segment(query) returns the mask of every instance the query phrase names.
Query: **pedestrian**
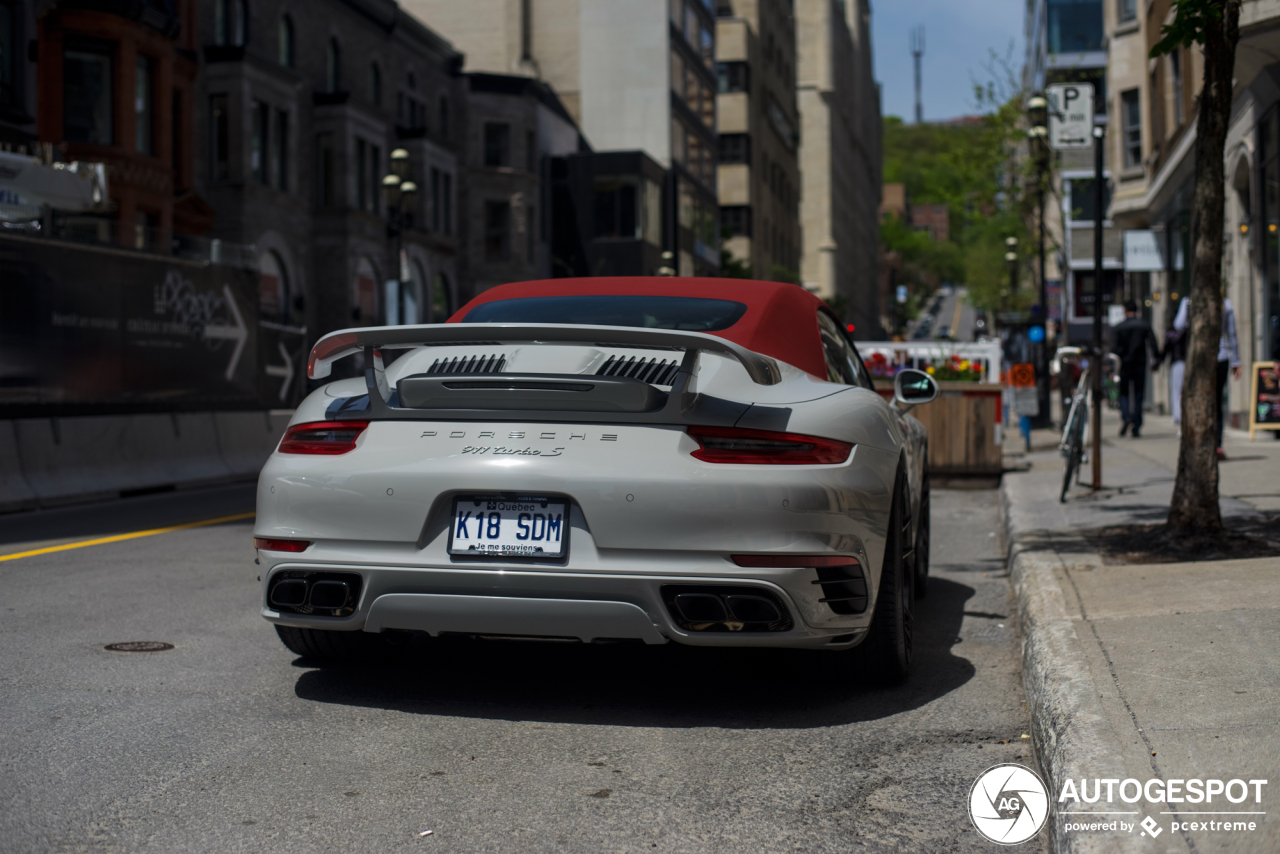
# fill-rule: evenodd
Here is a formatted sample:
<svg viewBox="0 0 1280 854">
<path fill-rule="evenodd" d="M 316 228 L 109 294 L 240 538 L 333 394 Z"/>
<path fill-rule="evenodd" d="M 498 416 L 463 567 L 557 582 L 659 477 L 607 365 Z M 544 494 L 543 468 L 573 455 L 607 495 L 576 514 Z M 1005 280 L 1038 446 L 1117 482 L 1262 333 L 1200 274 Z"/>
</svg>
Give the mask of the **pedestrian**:
<svg viewBox="0 0 1280 854">
<path fill-rule="evenodd" d="M 1179 332 L 1171 322 L 1166 332 L 1163 356 L 1170 361 L 1170 393 L 1173 422 L 1180 435 L 1180 426 L 1182 411 L 1183 386 L 1185 374 L 1185 363 L 1187 351 L 1187 334 L 1185 329 Z M 1188 300 L 1184 298 L 1182 305 L 1186 304 Z"/>
<path fill-rule="evenodd" d="M 1139 438 L 1143 422 L 1143 411 L 1147 366 L 1147 350 L 1151 353 L 1153 360 L 1158 363 L 1162 355 L 1158 342 L 1149 324 L 1138 316 L 1137 304 L 1130 299 L 1124 305 L 1126 319 L 1112 330 L 1112 350 L 1119 357 L 1120 365 L 1119 403 L 1123 423 L 1119 435 L 1124 436 L 1132 429 L 1133 438 Z"/>
<path fill-rule="evenodd" d="M 1216 390 L 1217 394 L 1215 410 L 1216 422 L 1216 452 L 1218 460 L 1226 460 L 1226 455 L 1223 448 L 1224 423 L 1223 398 L 1228 374 L 1238 379 L 1241 374 L 1241 367 L 1236 325 L 1232 303 L 1228 298 L 1224 297 L 1221 329 L 1216 372 Z M 1189 325 L 1189 297 L 1182 301 L 1174 321 L 1174 329 L 1185 335 Z"/>
</svg>

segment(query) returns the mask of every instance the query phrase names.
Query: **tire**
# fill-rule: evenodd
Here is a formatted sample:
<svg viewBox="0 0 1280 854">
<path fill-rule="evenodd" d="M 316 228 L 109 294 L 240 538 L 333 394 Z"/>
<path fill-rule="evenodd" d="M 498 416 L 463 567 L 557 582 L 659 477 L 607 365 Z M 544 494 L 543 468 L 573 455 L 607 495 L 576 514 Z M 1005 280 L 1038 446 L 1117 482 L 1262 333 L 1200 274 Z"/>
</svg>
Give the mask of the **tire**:
<svg viewBox="0 0 1280 854">
<path fill-rule="evenodd" d="M 906 479 L 900 468 L 891 512 L 879 588 L 868 636 L 861 644 L 849 650 L 854 675 L 861 681 L 882 685 L 901 684 L 908 676 L 913 658 L 914 573 L 909 571 L 904 560 L 905 546 L 909 535 L 904 524 L 906 516 Z"/>
<path fill-rule="evenodd" d="M 1067 494 L 1071 487 L 1073 477 L 1080 465 L 1083 451 L 1081 431 L 1073 425 L 1068 440 L 1068 447 L 1065 460 L 1063 481 L 1060 496 L 1060 503 L 1065 503 Z"/>
<path fill-rule="evenodd" d="M 914 598 L 919 599 L 926 597 L 930 563 L 931 511 L 929 475 L 926 470 L 922 479 L 921 493 L 913 552 L 912 568 L 914 576 Z"/>
<path fill-rule="evenodd" d="M 373 634 L 360 631 L 339 631 L 299 628 L 277 625 L 275 629 L 282 643 L 291 651 L 304 658 L 331 663 L 365 661 L 389 656 L 403 649 L 410 637 L 410 632 L 384 632 L 380 634 Z"/>
</svg>

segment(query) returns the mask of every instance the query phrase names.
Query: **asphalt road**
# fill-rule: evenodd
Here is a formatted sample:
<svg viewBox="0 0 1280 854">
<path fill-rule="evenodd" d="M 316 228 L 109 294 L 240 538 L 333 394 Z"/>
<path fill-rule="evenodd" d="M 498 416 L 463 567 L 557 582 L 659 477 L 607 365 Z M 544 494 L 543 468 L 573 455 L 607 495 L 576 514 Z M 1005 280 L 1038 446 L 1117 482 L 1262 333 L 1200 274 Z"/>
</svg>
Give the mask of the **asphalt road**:
<svg viewBox="0 0 1280 854">
<path fill-rule="evenodd" d="M 934 577 L 928 598 L 918 603 L 917 668 L 907 685 L 892 689 L 841 689 L 816 680 L 803 655 L 663 647 L 620 647 L 461 641 L 416 643 L 409 660 L 377 666 L 320 669 L 286 651 L 260 615 L 249 519 L 4 560 L 36 548 L 251 511 L 251 486 L 135 498 L 103 505 L 0 517 L 0 818 L 0 851 L 183 852 L 188 851 L 707 852 L 990 851 L 967 819 L 965 802 L 976 775 L 999 761 L 1033 764 L 1018 669 L 1019 658 L 994 491 L 934 491 Z M 110 653 L 104 644 L 143 640 L 173 643 L 170 652 Z"/>
<path fill-rule="evenodd" d="M 972 341 L 975 318 L 975 309 L 965 301 L 967 296 L 967 288 L 954 288 L 951 294 L 942 296 L 941 306 L 931 332 L 931 338 L 947 337 L 958 342 Z"/>
</svg>

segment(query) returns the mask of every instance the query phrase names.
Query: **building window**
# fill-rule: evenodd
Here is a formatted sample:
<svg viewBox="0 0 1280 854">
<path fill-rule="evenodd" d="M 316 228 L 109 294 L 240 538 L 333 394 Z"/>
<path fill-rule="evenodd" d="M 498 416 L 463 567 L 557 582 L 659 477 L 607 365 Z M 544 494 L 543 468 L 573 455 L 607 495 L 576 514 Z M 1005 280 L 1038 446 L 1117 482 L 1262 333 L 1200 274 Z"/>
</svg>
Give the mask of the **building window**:
<svg viewBox="0 0 1280 854">
<path fill-rule="evenodd" d="M 0 2 L 0 104 L 11 105 L 17 103 L 17 91 L 15 87 L 15 70 L 16 56 L 19 40 L 17 32 L 18 23 L 15 19 L 15 12 L 11 2 Z"/>
<path fill-rule="evenodd" d="M 376 63 L 372 63 L 370 67 L 369 87 L 370 87 L 369 95 L 371 104 L 376 107 L 380 107 L 382 102 L 382 85 L 380 68 Z"/>
<path fill-rule="evenodd" d="M 248 11 L 245 0 L 215 0 L 215 44 L 222 46 L 244 46 L 247 42 Z"/>
<path fill-rule="evenodd" d="M 216 182 L 229 180 L 229 126 L 228 97 L 224 94 L 210 96 L 210 139 L 209 143 L 210 159 L 210 179 Z"/>
<path fill-rule="evenodd" d="M 251 154 L 250 162 L 251 170 L 254 180 L 263 185 L 269 185 L 268 164 L 268 156 L 270 109 L 265 103 L 255 100 L 253 104 L 252 123 Z"/>
<path fill-rule="evenodd" d="M 135 75 L 135 143 L 137 152 L 148 155 L 154 155 L 154 74 L 155 60 L 144 55 L 138 55 Z"/>
<path fill-rule="evenodd" d="M 1076 53 L 1102 50 L 1104 33 L 1102 0 L 1048 0 L 1048 45 L 1050 54 Z"/>
<path fill-rule="evenodd" d="M 595 238 L 637 239 L 638 215 L 638 198 L 635 183 L 604 180 L 597 182 L 595 188 Z"/>
<path fill-rule="evenodd" d="M 750 79 L 749 66 L 747 62 L 722 62 L 717 64 L 718 91 L 722 93 L 739 92 L 749 92 Z"/>
<path fill-rule="evenodd" d="M 1171 72 L 1173 95 L 1173 114 L 1176 127 L 1181 127 L 1184 121 L 1183 92 L 1183 77 L 1181 65 L 1181 49 L 1175 49 L 1169 56 Z"/>
<path fill-rule="evenodd" d="M 67 141 L 111 146 L 114 141 L 113 112 L 113 46 L 108 43 L 95 43 L 65 49 L 64 55 L 63 83 L 64 89 L 64 135 Z"/>
<path fill-rule="evenodd" d="M 261 315 L 269 318 L 287 316 L 288 278 L 282 261 L 275 251 L 267 250 L 258 257 L 259 281 L 259 307 Z"/>
<path fill-rule="evenodd" d="M 483 152 L 485 167 L 506 167 L 510 165 L 510 125 L 503 123 L 485 123 L 484 128 L 484 147 Z"/>
<path fill-rule="evenodd" d="M 509 260 L 510 254 L 511 207 L 507 201 L 487 201 L 484 207 L 484 252 L 486 260 L 500 262 Z"/>
<path fill-rule="evenodd" d="M 521 59 L 526 62 L 532 59 L 533 24 L 532 19 L 531 0 L 522 0 L 521 5 Z"/>
<path fill-rule="evenodd" d="M 275 127 L 272 139 L 272 170 L 276 189 L 287 192 L 289 185 L 288 177 L 289 161 L 289 113 L 284 110 L 277 110 L 275 114 Z"/>
<path fill-rule="evenodd" d="M 439 133 L 442 138 L 448 139 L 450 135 L 450 104 L 447 96 L 442 96 L 439 100 Z"/>
<path fill-rule="evenodd" d="M 536 262 L 537 235 L 536 227 L 536 210 L 535 206 L 530 205 L 527 212 L 526 225 L 527 259 L 530 264 Z"/>
<path fill-rule="evenodd" d="M 1090 178 L 1069 179 L 1069 197 L 1070 211 L 1068 219 L 1071 221 L 1093 223 L 1096 218 L 1096 211 L 1094 187 L 1094 180 Z M 1103 201 L 1103 207 L 1104 215 L 1109 206 L 1110 200 L 1110 189 L 1107 182 L 1104 178 Z"/>
<path fill-rule="evenodd" d="M 433 166 L 430 171 L 430 227 L 433 232 L 442 232 L 441 184 L 442 172 Z"/>
<path fill-rule="evenodd" d="M 380 182 L 383 169 L 381 160 L 382 156 L 380 147 L 376 145 L 370 145 L 369 152 L 369 200 L 366 210 L 376 214 L 380 212 Z"/>
<path fill-rule="evenodd" d="M 317 179 L 318 201 L 321 206 L 326 207 L 333 206 L 337 203 L 335 172 L 336 168 L 334 146 L 334 138 L 332 133 L 326 132 L 317 135 L 317 166 L 318 172 Z"/>
<path fill-rule="evenodd" d="M 356 162 L 355 166 L 356 188 L 356 205 L 359 210 L 367 210 L 370 193 L 368 161 L 368 144 L 363 140 L 357 139 L 356 144 Z"/>
<path fill-rule="evenodd" d="M 538 160 L 537 137 L 534 131 L 526 131 L 526 171 L 537 174 L 538 170 Z"/>
<path fill-rule="evenodd" d="M 294 67 L 296 59 L 295 34 L 293 22 L 289 15 L 284 15 L 280 20 L 278 34 L 278 61 L 280 65 L 289 68 Z"/>
<path fill-rule="evenodd" d="M 1118 9 L 1118 18 L 1121 23 L 1126 23 L 1136 19 L 1136 0 L 1119 0 Z"/>
<path fill-rule="evenodd" d="M 341 49 L 337 40 L 330 38 L 326 54 L 326 90 L 331 93 L 339 92 L 341 84 Z"/>
<path fill-rule="evenodd" d="M 446 234 L 452 234 L 452 175 L 448 173 L 444 173 L 442 177 L 442 194 L 441 196 L 443 208 L 442 224 L 441 233 Z"/>
<path fill-rule="evenodd" d="M 750 206 L 723 206 L 720 210 L 722 231 L 729 236 L 752 237 L 752 212 Z"/>
<path fill-rule="evenodd" d="M 750 134 L 736 133 L 738 134 L 720 134 L 719 139 L 719 163 L 750 164 L 751 160 Z"/>
<path fill-rule="evenodd" d="M 185 150 L 184 145 L 184 131 L 185 124 L 183 112 L 183 93 L 176 88 L 172 93 L 170 118 L 171 122 L 171 167 L 174 173 L 175 188 L 180 189 L 184 188 L 187 177 L 184 173 Z"/>
<path fill-rule="evenodd" d="M 1121 93 L 1121 113 L 1123 128 L 1124 163 L 1126 167 L 1140 166 L 1142 162 L 1140 95 L 1138 88 Z"/>
</svg>

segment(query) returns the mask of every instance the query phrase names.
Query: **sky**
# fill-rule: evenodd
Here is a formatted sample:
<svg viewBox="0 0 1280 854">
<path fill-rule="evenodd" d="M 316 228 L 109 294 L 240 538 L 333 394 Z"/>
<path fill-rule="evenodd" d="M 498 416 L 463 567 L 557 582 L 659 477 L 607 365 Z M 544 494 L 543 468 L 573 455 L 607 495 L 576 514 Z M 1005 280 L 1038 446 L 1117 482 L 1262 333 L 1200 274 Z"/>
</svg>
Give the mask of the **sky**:
<svg viewBox="0 0 1280 854">
<path fill-rule="evenodd" d="M 923 114 L 926 121 L 945 119 L 974 113 L 973 79 L 985 81 L 989 76 L 983 69 L 992 48 L 1003 58 L 1012 42 L 1014 68 L 1021 70 L 1024 54 L 1024 0 L 872 0 L 872 39 L 876 79 L 881 83 L 883 115 L 897 115 L 910 122 L 914 118 L 913 66 L 910 48 L 910 30 L 919 24 L 925 25 L 925 51 L 922 63 Z"/>
</svg>

